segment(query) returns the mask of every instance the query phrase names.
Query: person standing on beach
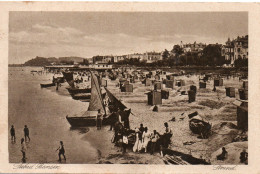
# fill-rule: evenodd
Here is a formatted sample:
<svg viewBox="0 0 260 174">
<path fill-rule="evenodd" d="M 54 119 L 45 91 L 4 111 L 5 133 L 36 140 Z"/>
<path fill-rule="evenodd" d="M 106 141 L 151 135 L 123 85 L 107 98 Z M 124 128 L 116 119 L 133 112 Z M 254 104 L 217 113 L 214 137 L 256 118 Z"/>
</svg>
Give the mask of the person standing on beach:
<svg viewBox="0 0 260 174">
<path fill-rule="evenodd" d="M 165 145 L 165 148 L 168 148 L 168 146 L 171 142 L 172 132 L 171 127 L 170 129 L 167 122 L 164 123 L 165 129 L 165 134 L 164 132 L 165 141 L 166 141 L 164 145 Z"/>
<path fill-rule="evenodd" d="M 159 136 L 157 132 L 156 131 L 155 129 L 151 136 L 151 154 L 152 156 L 155 151 L 157 142 L 157 141 L 159 138 Z"/>
<path fill-rule="evenodd" d="M 23 156 L 22 161 L 25 161 L 26 159 L 26 149 L 27 151 L 26 145 L 23 137 L 21 140 L 21 151 Z"/>
<path fill-rule="evenodd" d="M 145 150 L 145 154 L 147 151 L 147 147 L 150 140 L 150 133 L 148 133 L 148 128 L 146 127 L 145 126 L 144 131 L 142 136 L 143 142 L 143 147 Z"/>
<path fill-rule="evenodd" d="M 11 141 L 15 141 L 14 142 L 16 141 L 15 132 L 14 126 L 12 124 L 10 131 L 11 137 Z"/>
<path fill-rule="evenodd" d="M 102 126 L 102 116 L 100 108 L 98 111 L 96 124 L 97 126 L 97 130 L 100 130 Z"/>
<path fill-rule="evenodd" d="M 123 154 L 127 151 L 126 150 L 128 143 L 128 139 L 126 131 L 123 131 L 123 135 L 122 144 L 122 152 Z"/>
<path fill-rule="evenodd" d="M 59 162 L 61 162 L 61 155 L 63 155 L 65 162 L 66 160 L 65 151 L 63 141 L 60 141 L 60 145 L 56 151 L 59 150 L 59 155 L 58 153 L 59 158 Z"/>
<path fill-rule="evenodd" d="M 144 129 L 143 124 L 140 124 L 140 126 L 139 130 L 141 133 L 142 135 L 144 131 Z"/>
<path fill-rule="evenodd" d="M 118 108 L 116 112 L 114 112 L 114 113 L 112 117 L 111 116 L 110 125 L 110 130 L 111 132 L 114 128 L 115 130 L 115 124 L 118 120 L 119 122 L 119 117 Z"/>
<path fill-rule="evenodd" d="M 24 133 L 25 141 L 27 141 L 27 137 L 28 138 L 30 142 L 29 131 L 29 130 L 26 124 L 24 128 Z"/>
<path fill-rule="evenodd" d="M 244 163 L 247 164 L 248 163 L 247 159 L 248 161 L 248 154 L 245 149 L 240 153 L 240 163 Z"/>
<path fill-rule="evenodd" d="M 216 86 L 214 84 L 214 87 L 212 91 L 216 92 Z"/>
<path fill-rule="evenodd" d="M 141 144 L 141 140 L 139 138 L 140 134 L 139 133 L 139 129 L 137 128 L 135 128 L 135 143 L 133 147 L 133 152 L 139 152 L 139 147 L 140 145 L 138 144 Z"/>
<path fill-rule="evenodd" d="M 59 79 L 56 84 L 56 90 L 57 92 L 60 84 L 59 83 Z"/>
</svg>

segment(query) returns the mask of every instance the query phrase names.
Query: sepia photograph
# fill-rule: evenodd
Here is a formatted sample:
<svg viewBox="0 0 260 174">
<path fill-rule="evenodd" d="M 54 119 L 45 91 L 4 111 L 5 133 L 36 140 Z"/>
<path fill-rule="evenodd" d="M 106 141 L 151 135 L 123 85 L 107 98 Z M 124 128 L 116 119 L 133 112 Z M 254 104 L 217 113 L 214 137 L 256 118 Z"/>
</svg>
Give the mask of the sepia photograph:
<svg viewBox="0 0 260 174">
<path fill-rule="evenodd" d="M 249 165 L 248 130 L 248 83 L 249 35 L 248 12 L 234 12 L 230 11 L 218 12 L 113 12 L 62 11 L 9 11 L 8 60 L 8 141 L 8 161 L 13 164 L 116 164 L 181 165 Z"/>
</svg>

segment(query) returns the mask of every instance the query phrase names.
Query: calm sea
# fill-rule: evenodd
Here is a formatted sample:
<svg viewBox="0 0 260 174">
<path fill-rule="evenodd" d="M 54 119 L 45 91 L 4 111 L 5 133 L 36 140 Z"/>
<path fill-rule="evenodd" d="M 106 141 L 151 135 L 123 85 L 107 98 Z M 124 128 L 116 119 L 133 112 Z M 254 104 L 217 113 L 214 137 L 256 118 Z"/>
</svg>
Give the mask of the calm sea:
<svg viewBox="0 0 260 174">
<path fill-rule="evenodd" d="M 59 145 L 59 141 L 63 141 L 65 146 L 65 153 L 67 157 L 67 163 L 96 163 L 101 150 L 105 149 L 106 145 L 105 141 L 109 144 L 112 134 L 111 132 L 107 131 L 107 127 L 100 131 L 96 131 L 96 128 L 71 129 L 69 124 L 66 119 L 66 115 L 71 115 L 82 112 L 87 110 L 88 104 L 89 103 L 73 100 L 65 88 L 68 84 L 64 82 L 58 92 L 57 92 L 54 87 L 40 89 L 40 83 L 46 83 L 51 82 L 53 74 L 46 74 L 40 75 L 31 73 L 31 70 L 40 70 L 43 68 L 27 67 L 9 67 L 8 95 L 9 99 L 8 104 L 9 130 L 12 124 L 14 125 L 16 132 L 16 143 L 10 142 L 10 132 L 9 135 L 9 159 L 10 163 L 20 163 L 22 158 L 20 141 L 23 136 L 23 129 L 25 124 L 29 127 L 31 140 L 27 145 L 27 163 L 58 163 L 58 152 L 55 152 Z"/>
</svg>

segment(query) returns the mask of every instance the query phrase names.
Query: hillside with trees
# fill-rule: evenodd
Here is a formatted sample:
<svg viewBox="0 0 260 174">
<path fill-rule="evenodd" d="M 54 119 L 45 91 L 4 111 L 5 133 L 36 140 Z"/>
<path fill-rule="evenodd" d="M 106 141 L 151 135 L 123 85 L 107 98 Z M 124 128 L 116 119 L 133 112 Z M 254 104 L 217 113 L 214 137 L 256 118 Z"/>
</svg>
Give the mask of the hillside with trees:
<svg viewBox="0 0 260 174">
<path fill-rule="evenodd" d="M 82 64 L 83 64 L 84 60 L 84 58 L 78 57 L 62 57 L 58 58 L 52 57 L 47 58 L 43 57 L 38 57 L 38 56 L 30 60 L 25 62 L 24 65 L 25 66 L 46 66 L 54 64 L 61 64 L 68 65 L 72 65 L 76 62 Z"/>
<path fill-rule="evenodd" d="M 47 66 L 52 64 L 48 61 L 49 60 L 43 57 L 38 57 L 38 56 L 35 58 L 25 62 L 24 65 L 27 66 Z"/>
</svg>

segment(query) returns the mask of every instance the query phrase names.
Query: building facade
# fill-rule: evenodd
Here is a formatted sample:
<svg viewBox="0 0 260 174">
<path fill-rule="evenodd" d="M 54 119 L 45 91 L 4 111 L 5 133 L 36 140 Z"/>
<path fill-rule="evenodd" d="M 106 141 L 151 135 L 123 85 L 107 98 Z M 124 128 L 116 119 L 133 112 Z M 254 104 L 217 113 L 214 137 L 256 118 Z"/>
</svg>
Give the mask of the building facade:
<svg viewBox="0 0 260 174">
<path fill-rule="evenodd" d="M 98 64 L 91 64 L 90 63 L 89 68 L 97 70 L 112 70 L 113 68 L 113 66 L 111 65 L 109 65 L 105 63 L 100 63 Z"/>
<path fill-rule="evenodd" d="M 122 55 L 120 56 L 113 56 L 113 62 L 115 63 L 125 60 L 127 56 L 126 55 Z"/>
<path fill-rule="evenodd" d="M 93 58 L 93 64 L 108 64 L 113 63 L 114 59 L 114 57 L 112 56 L 93 56 L 92 60 Z"/>
<path fill-rule="evenodd" d="M 196 43 L 196 40 L 193 44 L 187 43 L 189 44 L 183 44 L 181 40 L 180 48 L 181 47 L 183 49 L 184 53 L 191 52 L 199 52 L 203 50 L 206 46 L 206 44 L 200 43 Z"/>
<path fill-rule="evenodd" d="M 234 43 L 234 58 L 235 60 L 239 58 L 246 59 L 248 58 L 248 35 L 247 35 L 243 37 L 237 37 L 237 38 Z"/>
<path fill-rule="evenodd" d="M 229 61 L 229 63 L 233 65 L 235 61 L 236 60 L 240 58 L 243 59 L 248 59 L 248 35 L 241 37 L 239 37 L 239 36 L 231 41 L 229 37 L 228 40 L 224 46 L 222 48 L 222 56 L 225 56 L 225 60 L 228 61 Z"/>
<path fill-rule="evenodd" d="M 144 60 L 144 54 L 139 53 L 135 53 L 133 54 L 129 54 L 127 55 L 127 59 L 139 59 L 140 61 Z"/>
<path fill-rule="evenodd" d="M 154 52 L 148 52 L 144 53 L 144 56 L 143 61 L 144 59 L 147 63 L 151 63 L 156 61 L 161 60 L 163 59 L 162 54 L 162 52 L 158 52 L 152 51 Z"/>
</svg>

